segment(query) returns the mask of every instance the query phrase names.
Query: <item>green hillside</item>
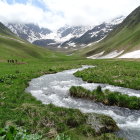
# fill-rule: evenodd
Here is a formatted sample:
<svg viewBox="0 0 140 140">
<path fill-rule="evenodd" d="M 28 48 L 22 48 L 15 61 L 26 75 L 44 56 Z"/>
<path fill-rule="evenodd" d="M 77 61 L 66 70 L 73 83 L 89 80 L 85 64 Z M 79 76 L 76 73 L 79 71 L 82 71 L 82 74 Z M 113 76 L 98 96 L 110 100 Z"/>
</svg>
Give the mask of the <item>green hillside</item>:
<svg viewBox="0 0 140 140">
<path fill-rule="evenodd" d="M 64 54 L 53 52 L 45 48 L 40 47 L 36 46 L 24 41 L 17 37 L 6 27 L 1 23 L 0 24 L 0 62 L 5 62 L 10 59 L 16 59 L 20 62 L 24 62 L 36 60 L 46 60 L 50 59 L 52 60 L 61 59 L 61 60 L 65 59 L 69 59 L 71 57 L 66 57 Z"/>
<path fill-rule="evenodd" d="M 104 40 L 97 44 L 81 50 L 77 52 L 83 55 L 89 56 L 95 54 L 105 51 L 104 54 L 104 55 L 111 52 L 116 50 L 120 51 L 124 50 L 124 53 L 129 52 L 131 51 L 140 49 L 140 38 L 139 40 L 140 34 L 140 7 L 139 7 L 133 11 L 125 20 L 110 33 Z"/>
<path fill-rule="evenodd" d="M 45 58 L 50 57 L 50 55 L 54 55 L 55 54 L 46 49 L 44 49 L 40 47 L 34 46 L 31 44 L 24 42 L 23 42 L 19 40 L 13 40 L 12 38 L 8 38 L 0 37 L 0 58 L 1 60 L 12 59 L 18 59 L 23 60 L 21 59 L 26 60 L 32 59 Z"/>
<path fill-rule="evenodd" d="M 0 22 L 0 35 L 5 35 L 12 36 L 16 37 L 16 35 L 12 32 Z"/>
</svg>

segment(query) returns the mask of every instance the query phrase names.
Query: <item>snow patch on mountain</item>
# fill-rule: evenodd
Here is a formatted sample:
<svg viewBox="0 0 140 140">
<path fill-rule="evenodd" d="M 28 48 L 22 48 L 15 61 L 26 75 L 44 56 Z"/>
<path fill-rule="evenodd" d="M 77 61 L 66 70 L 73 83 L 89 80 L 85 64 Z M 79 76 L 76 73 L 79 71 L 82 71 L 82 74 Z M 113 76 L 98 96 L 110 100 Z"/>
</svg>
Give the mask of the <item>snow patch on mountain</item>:
<svg viewBox="0 0 140 140">
<path fill-rule="evenodd" d="M 101 52 L 96 54 L 88 57 L 86 58 L 92 59 L 96 59 L 103 55 L 105 51 L 103 51 Z"/>
<path fill-rule="evenodd" d="M 43 39 L 47 36 L 46 35 L 50 34 L 52 31 L 46 28 L 41 28 L 37 25 L 33 24 L 21 24 L 7 23 L 6 26 L 13 32 L 18 36 L 23 39 L 32 43 L 33 42 L 36 40 Z"/>
<path fill-rule="evenodd" d="M 130 52 L 123 55 L 118 58 L 140 58 L 140 50 L 135 50 L 137 51 Z"/>
<path fill-rule="evenodd" d="M 123 21 L 126 17 L 124 16 L 120 16 L 118 17 L 107 21 L 108 24 L 111 24 L 116 25 L 122 23 Z"/>
<path fill-rule="evenodd" d="M 124 51 L 125 50 L 123 50 L 119 52 L 116 50 L 112 52 L 111 52 L 108 54 L 100 57 L 100 59 L 104 59 L 115 58 L 122 54 Z"/>
<path fill-rule="evenodd" d="M 86 58 L 93 59 L 105 59 L 116 58 L 121 55 L 124 51 L 125 50 L 120 51 L 114 50 L 116 51 L 113 51 L 105 55 L 102 55 L 106 52 L 104 51 L 103 51 L 94 55 L 93 55 L 89 57 Z"/>
</svg>

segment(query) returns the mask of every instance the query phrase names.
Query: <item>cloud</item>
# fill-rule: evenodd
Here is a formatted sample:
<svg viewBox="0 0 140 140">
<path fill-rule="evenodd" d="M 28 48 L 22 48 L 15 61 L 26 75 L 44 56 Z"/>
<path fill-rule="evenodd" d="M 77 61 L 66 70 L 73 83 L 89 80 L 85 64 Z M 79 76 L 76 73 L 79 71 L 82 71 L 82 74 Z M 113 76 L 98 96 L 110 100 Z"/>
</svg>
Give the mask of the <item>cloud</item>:
<svg viewBox="0 0 140 140">
<path fill-rule="evenodd" d="M 140 1 L 138 0 L 108 0 L 29 0 L 25 3 L 19 3 L 18 4 L 16 0 L 13 4 L 9 4 L 4 0 L 0 0 L 0 17 L 1 21 L 15 22 L 24 23 L 35 23 L 48 28 L 55 29 L 64 25 L 64 24 L 75 25 L 94 25 L 102 22 L 109 19 L 122 15 L 127 15 L 133 10 L 140 5 Z M 36 4 L 39 3 L 41 4 Z"/>
</svg>

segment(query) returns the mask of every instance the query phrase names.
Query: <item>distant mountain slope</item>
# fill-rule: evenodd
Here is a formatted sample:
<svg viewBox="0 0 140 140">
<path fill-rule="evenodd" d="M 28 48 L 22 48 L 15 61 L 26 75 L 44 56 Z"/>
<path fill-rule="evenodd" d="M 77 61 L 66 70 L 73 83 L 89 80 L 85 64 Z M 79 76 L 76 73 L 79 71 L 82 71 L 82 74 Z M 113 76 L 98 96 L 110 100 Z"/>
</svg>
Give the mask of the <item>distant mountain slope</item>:
<svg viewBox="0 0 140 140">
<path fill-rule="evenodd" d="M 17 36 L 12 32 L 10 31 L 12 30 L 10 30 L 0 22 L 0 34 L 2 35 L 15 36 Z"/>
<path fill-rule="evenodd" d="M 51 58 L 56 58 L 57 60 L 57 57 L 61 56 L 60 54 L 53 52 L 45 48 L 39 47 L 31 44 L 25 41 L 20 40 L 20 38 L 16 38 L 15 36 L 11 36 L 14 34 L 1 23 L 0 24 L 0 62 L 3 61 L 7 61 L 9 59 L 16 59 L 21 62 L 28 62 L 26 61 L 41 59 L 41 60 Z"/>
<path fill-rule="evenodd" d="M 83 35 L 84 33 L 93 28 L 93 26 L 71 26 L 65 25 L 65 26 L 60 28 L 60 30 L 59 28 L 57 32 L 60 36 L 60 38 L 61 38 L 67 37 L 67 38 L 67 40 L 74 37 L 79 37 Z M 71 37 L 69 39 L 67 36 Z"/>
<path fill-rule="evenodd" d="M 43 46 L 46 47 L 44 46 L 48 45 L 46 46 L 56 44 L 56 42 L 54 40 L 50 39 L 39 39 L 41 40 L 37 40 L 32 43 L 39 46 Z"/>
<path fill-rule="evenodd" d="M 47 36 L 48 39 L 38 40 L 37 40 L 32 43 L 38 45 L 42 46 L 47 47 L 54 50 L 73 50 L 85 47 L 91 43 L 99 42 L 101 40 L 119 24 L 123 21 L 125 17 L 123 16 L 121 16 L 107 22 L 105 22 L 99 25 L 92 27 L 94 26 L 69 26 L 67 25 L 59 29 L 58 30 L 56 34 L 53 33 Z M 50 41 L 51 39 L 51 43 Z"/>
<path fill-rule="evenodd" d="M 123 21 L 125 17 L 123 16 L 119 16 L 121 17 L 118 17 L 110 21 L 106 22 L 103 23 L 94 27 L 90 30 L 89 30 L 81 36 L 79 37 L 75 37 L 61 44 L 62 47 L 69 46 L 70 48 L 73 44 L 73 47 L 78 46 L 85 46 L 91 43 L 98 42 L 107 36 L 109 33 L 110 32 L 119 24 Z"/>
<path fill-rule="evenodd" d="M 93 28 L 91 27 L 93 26 L 73 26 L 65 25 L 65 26 L 60 28 L 55 32 L 49 34 L 42 40 L 37 40 L 32 43 L 35 44 L 40 44 L 40 46 L 44 46 L 44 47 L 51 46 L 54 48 L 59 48 L 61 45 L 62 44 L 67 41 L 73 38 L 81 37 L 84 33 Z M 48 42 L 50 42 L 50 40 L 53 40 L 54 43 L 53 44 Z M 46 44 L 46 46 L 44 43 L 45 40 Z"/>
<path fill-rule="evenodd" d="M 114 19 L 96 26 L 73 26 L 65 25 L 65 26 L 60 28 L 56 31 L 52 31 L 46 28 L 41 28 L 37 25 L 31 24 L 6 24 L 7 27 L 12 30 L 15 34 L 21 38 L 34 44 L 37 45 L 49 48 L 55 50 L 73 50 L 85 47 L 91 43 L 98 42 L 101 40 L 119 24 L 125 19 L 123 18 L 125 17 L 121 16 Z"/>
<path fill-rule="evenodd" d="M 42 39 L 43 38 L 47 35 L 51 33 L 52 31 L 46 28 L 41 28 L 37 25 L 33 24 L 14 24 L 10 23 L 5 25 L 7 26 L 7 27 L 18 36 L 23 39 L 27 41 L 32 42 L 36 40 Z"/>
<path fill-rule="evenodd" d="M 122 23 L 118 26 L 103 40 L 99 43 L 95 45 L 93 45 L 87 48 L 80 51 L 78 52 L 83 54 L 90 57 L 91 58 L 108 58 L 119 57 L 126 53 L 135 51 L 140 50 L 140 7 L 139 7 L 133 11 Z M 131 58 L 133 58 L 133 56 L 128 57 Z M 139 57 L 140 59 L 140 55 L 139 53 Z"/>
</svg>

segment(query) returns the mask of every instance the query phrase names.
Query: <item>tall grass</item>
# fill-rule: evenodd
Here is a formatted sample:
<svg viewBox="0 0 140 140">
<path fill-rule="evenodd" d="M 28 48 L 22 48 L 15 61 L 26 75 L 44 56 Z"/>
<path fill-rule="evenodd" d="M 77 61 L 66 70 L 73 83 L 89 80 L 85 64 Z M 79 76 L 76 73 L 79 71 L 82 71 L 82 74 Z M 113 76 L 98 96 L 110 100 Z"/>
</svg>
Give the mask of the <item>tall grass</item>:
<svg viewBox="0 0 140 140">
<path fill-rule="evenodd" d="M 72 86 L 70 89 L 70 95 L 73 97 L 84 98 L 93 100 L 97 102 L 101 102 L 106 105 L 112 106 L 116 106 L 123 107 L 131 109 L 140 109 L 140 98 L 134 96 L 130 96 L 123 94 L 122 94 L 118 92 L 112 92 L 108 90 L 102 91 L 100 86 L 98 86 L 96 90 L 91 91 L 79 86 L 75 87 L 77 86 Z"/>
</svg>

